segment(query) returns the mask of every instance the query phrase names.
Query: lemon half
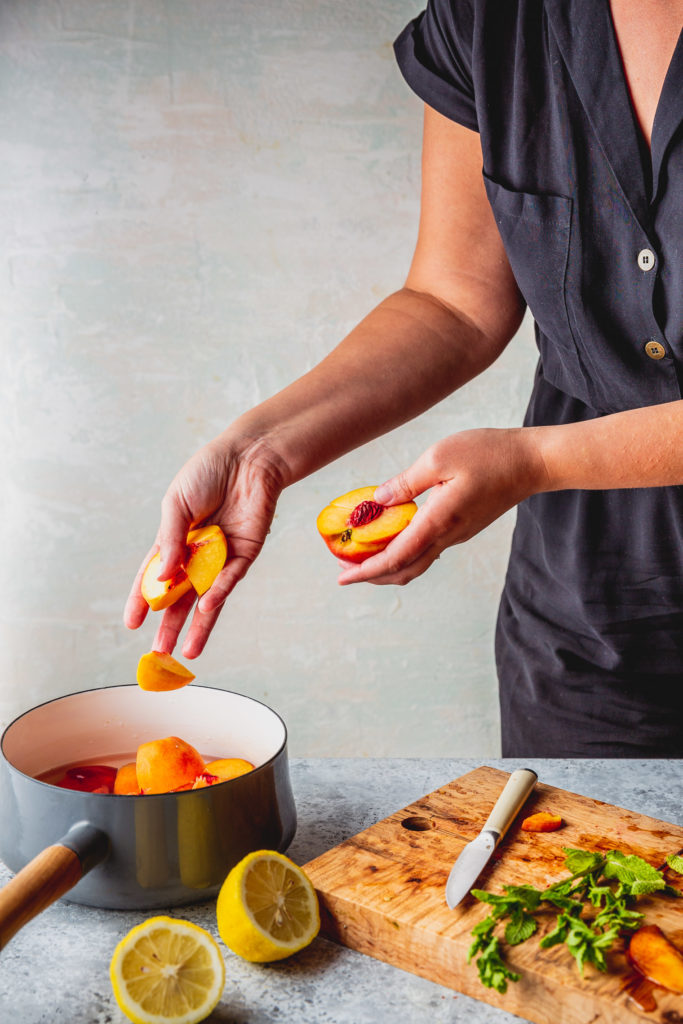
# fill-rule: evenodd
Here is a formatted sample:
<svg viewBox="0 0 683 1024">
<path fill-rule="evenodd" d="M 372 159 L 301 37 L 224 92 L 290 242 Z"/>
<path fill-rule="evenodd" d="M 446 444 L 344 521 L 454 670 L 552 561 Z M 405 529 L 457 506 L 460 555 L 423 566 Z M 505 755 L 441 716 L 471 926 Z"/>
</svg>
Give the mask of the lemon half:
<svg viewBox="0 0 683 1024">
<path fill-rule="evenodd" d="M 225 965 L 219 946 L 207 931 L 187 921 L 163 916 L 150 918 L 132 929 L 117 945 L 110 964 L 110 977 L 115 998 L 121 1010 L 135 1024 L 196 1024 L 209 1015 L 220 999 L 225 983 Z"/>
<path fill-rule="evenodd" d="M 257 851 L 247 855 L 230 871 L 219 893 L 217 903 L 217 923 L 220 937 L 231 950 L 248 961 L 257 962 L 269 962 L 287 957 L 307 946 L 318 933 L 320 926 L 318 900 L 314 887 L 302 869 L 283 854 L 273 851 Z"/>
</svg>

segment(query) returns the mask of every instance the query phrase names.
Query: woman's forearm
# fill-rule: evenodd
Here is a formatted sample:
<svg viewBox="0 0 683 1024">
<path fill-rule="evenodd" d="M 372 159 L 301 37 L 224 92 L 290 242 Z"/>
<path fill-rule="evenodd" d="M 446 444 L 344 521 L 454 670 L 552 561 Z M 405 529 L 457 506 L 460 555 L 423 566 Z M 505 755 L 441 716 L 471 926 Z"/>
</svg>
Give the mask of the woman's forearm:
<svg viewBox="0 0 683 1024">
<path fill-rule="evenodd" d="M 385 299 L 316 367 L 282 391 L 239 418 L 235 426 L 258 444 L 265 444 L 280 467 L 284 484 L 292 483 L 356 447 L 422 413 L 489 366 L 505 346 L 517 325 L 502 326 L 496 336 L 482 332 L 477 326 L 430 295 L 404 288 Z"/>
<path fill-rule="evenodd" d="M 631 488 L 683 484 L 683 401 L 678 401 L 635 409 L 580 422 L 553 426 L 528 428 L 528 438 L 535 446 L 543 461 L 546 479 L 539 481 L 539 490 Z"/>
</svg>

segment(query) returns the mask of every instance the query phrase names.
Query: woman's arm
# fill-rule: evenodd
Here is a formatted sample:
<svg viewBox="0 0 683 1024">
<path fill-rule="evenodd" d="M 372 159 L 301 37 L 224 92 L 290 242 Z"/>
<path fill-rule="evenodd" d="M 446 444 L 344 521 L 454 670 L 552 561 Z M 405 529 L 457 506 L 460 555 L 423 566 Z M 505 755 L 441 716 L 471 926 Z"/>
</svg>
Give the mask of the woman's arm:
<svg viewBox="0 0 683 1024">
<path fill-rule="evenodd" d="M 540 492 L 568 489 L 610 489 L 683 485 L 683 401 L 679 400 L 568 424 L 524 428 L 467 430 L 436 443 L 408 469 L 376 490 L 376 500 L 389 504 L 409 500 L 430 489 L 430 494 L 406 530 L 382 552 L 358 566 L 344 568 L 339 583 L 371 582 L 381 584 L 404 584 L 422 574 L 446 548 L 469 539 L 523 499 Z"/>
<path fill-rule="evenodd" d="M 196 523 L 219 523 L 229 539 L 230 555 L 225 567 L 196 607 L 183 647 L 185 657 L 195 657 L 202 651 L 225 599 L 262 549 L 281 489 L 356 447 L 421 413 L 493 363 L 520 324 L 525 307 L 512 276 L 486 196 L 481 173 L 482 157 L 478 135 L 427 109 L 425 113 L 422 199 L 419 238 L 406 286 L 380 303 L 319 365 L 269 400 L 243 415 L 183 465 L 164 496 L 156 542 L 162 551 L 163 578 L 169 578 L 182 566 L 187 530 Z M 153 644 L 156 650 L 172 651 L 194 602 L 190 593 L 164 612 Z M 149 610 L 140 593 L 141 568 L 132 587 L 123 617 L 127 627 L 138 628 Z"/>
</svg>

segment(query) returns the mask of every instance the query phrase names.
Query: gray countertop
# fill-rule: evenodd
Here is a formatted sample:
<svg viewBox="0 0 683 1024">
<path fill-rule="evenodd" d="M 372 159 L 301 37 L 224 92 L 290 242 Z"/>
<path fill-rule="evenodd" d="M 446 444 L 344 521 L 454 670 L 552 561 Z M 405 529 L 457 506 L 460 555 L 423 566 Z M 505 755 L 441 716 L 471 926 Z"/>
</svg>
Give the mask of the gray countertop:
<svg viewBox="0 0 683 1024">
<path fill-rule="evenodd" d="M 225 1024 L 378 1024 L 402 1019 L 433 1024 L 515 1024 L 520 1018 L 320 938 L 297 956 L 273 965 L 254 965 L 242 961 L 224 947 L 227 971 L 224 996 L 208 1021 Z M 111 991 L 108 968 L 113 949 L 130 928 L 152 914 L 146 912 L 98 910 L 61 901 L 24 927 L 0 955 L 0 1020 L 28 1024 L 125 1024 Z M 298 831 L 288 853 L 300 865 L 359 831 L 482 763 L 469 759 L 352 759 L 293 759 L 290 771 L 298 814 Z M 509 771 L 522 766 L 535 767 L 541 781 L 683 826 L 682 766 L 680 761 L 568 760 L 532 760 L 522 762 L 487 759 L 486 764 Z M 214 901 L 174 909 L 171 913 L 200 925 L 217 936 Z M 5 884 L 11 873 L 0 863 L 0 884 Z"/>
</svg>

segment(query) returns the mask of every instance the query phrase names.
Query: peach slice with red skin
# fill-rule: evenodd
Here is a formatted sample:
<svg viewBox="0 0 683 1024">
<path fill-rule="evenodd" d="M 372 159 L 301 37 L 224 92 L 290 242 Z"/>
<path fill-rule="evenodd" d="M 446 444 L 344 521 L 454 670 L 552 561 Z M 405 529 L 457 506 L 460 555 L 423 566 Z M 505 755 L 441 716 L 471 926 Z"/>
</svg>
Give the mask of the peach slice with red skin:
<svg viewBox="0 0 683 1024">
<path fill-rule="evenodd" d="M 370 486 L 351 491 L 333 500 L 318 516 L 316 525 L 323 539 L 332 553 L 343 560 L 358 563 L 383 550 L 409 523 L 417 510 L 417 505 L 412 501 L 390 506 L 386 506 L 374 501 L 373 497 L 376 487 Z"/>
<path fill-rule="evenodd" d="M 183 567 L 168 580 L 158 580 L 161 570 L 160 552 L 156 552 L 149 560 L 143 573 L 140 587 L 142 595 L 152 610 L 161 610 L 170 606 L 193 588 L 199 597 L 208 590 L 225 564 L 228 552 L 227 540 L 220 526 L 213 524 L 190 531 L 187 536 L 187 553 Z"/>
<path fill-rule="evenodd" d="M 203 772 L 205 767 L 204 760 L 195 748 L 178 737 L 172 736 L 143 743 L 137 748 L 136 767 L 137 779 L 142 793 L 147 794 L 168 792 L 189 784 L 190 788 L 197 776 Z"/>
<path fill-rule="evenodd" d="M 173 690 L 183 687 L 196 678 L 193 673 L 169 654 L 164 652 L 152 651 L 141 656 L 138 664 L 136 677 L 139 686 L 144 690 L 158 692 Z"/>
</svg>

